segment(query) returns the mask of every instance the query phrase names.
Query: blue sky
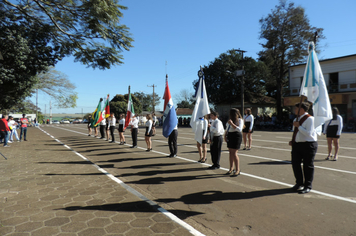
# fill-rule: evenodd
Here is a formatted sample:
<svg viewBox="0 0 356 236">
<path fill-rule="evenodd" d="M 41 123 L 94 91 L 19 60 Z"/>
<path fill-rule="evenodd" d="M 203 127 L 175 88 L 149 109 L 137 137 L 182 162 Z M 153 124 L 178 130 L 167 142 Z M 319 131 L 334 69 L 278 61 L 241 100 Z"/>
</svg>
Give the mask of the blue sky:
<svg viewBox="0 0 356 236">
<path fill-rule="evenodd" d="M 267 15 L 279 4 L 279 0 L 254 0 L 248 1 L 226 0 L 219 1 L 207 0 L 150 0 L 123 0 L 119 3 L 129 8 L 123 12 L 124 16 L 121 22 L 129 27 L 134 41 L 132 50 L 123 52 L 124 64 L 107 70 L 94 70 L 74 61 L 72 57 L 66 58 L 57 64 L 55 69 L 67 75 L 69 80 L 76 85 L 79 98 L 77 102 L 77 108 L 71 109 L 58 109 L 53 106 L 52 113 L 83 113 L 93 112 L 100 98 L 108 94 L 112 97 L 117 94 L 127 94 L 129 84 L 132 92 L 152 93 L 152 84 L 156 85 L 155 92 L 162 96 L 164 91 L 165 76 L 167 72 L 169 85 L 174 103 L 178 102 L 174 100 L 184 88 L 194 92 L 192 82 L 198 78 L 197 73 L 200 65 L 207 65 L 222 53 L 234 48 L 248 51 L 243 55 L 257 58 L 257 53 L 262 49 L 260 45 L 263 41 L 259 39 L 260 26 L 259 20 Z M 322 48 L 318 59 L 324 59 L 348 55 L 356 53 L 356 31 L 354 30 L 356 21 L 356 0 L 331 1 L 327 0 L 295 0 L 295 5 L 304 7 L 312 26 L 324 28 L 325 39 L 320 42 Z M 49 114 L 49 96 L 39 92 L 39 106 L 44 113 L 46 103 Z M 163 99 L 156 109 L 163 110 Z"/>
</svg>

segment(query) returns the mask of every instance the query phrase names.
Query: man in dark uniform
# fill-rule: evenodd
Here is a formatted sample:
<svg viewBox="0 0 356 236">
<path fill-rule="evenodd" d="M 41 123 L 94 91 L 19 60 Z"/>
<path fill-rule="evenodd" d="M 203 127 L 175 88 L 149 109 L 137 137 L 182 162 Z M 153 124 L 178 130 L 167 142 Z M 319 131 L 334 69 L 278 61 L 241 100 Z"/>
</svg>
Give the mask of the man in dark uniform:
<svg viewBox="0 0 356 236">
<path fill-rule="evenodd" d="M 317 139 L 317 135 L 314 126 L 314 118 L 306 112 L 309 110 L 310 104 L 307 102 L 302 102 L 301 104 L 297 103 L 295 106 L 295 113 L 299 117 L 294 120 L 293 125 L 294 129 L 292 141 L 289 143 L 292 147 L 292 166 L 296 182 L 292 189 L 297 192 L 301 194 L 309 193 L 312 188 L 312 184 L 314 173 L 314 160 L 317 150 L 318 146 Z M 302 171 L 301 164 L 303 162 L 303 169 Z M 304 176 L 304 182 L 303 179 L 303 174 Z"/>
</svg>

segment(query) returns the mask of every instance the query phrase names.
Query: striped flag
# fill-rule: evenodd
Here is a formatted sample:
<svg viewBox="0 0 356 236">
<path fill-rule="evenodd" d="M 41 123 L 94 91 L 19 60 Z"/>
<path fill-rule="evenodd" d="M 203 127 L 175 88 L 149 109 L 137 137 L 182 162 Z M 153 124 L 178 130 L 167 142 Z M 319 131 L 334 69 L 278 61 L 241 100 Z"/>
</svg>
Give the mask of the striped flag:
<svg viewBox="0 0 356 236">
<path fill-rule="evenodd" d="M 108 93 L 107 98 L 105 103 L 105 107 L 104 111 L 105 117 L 104 116 L 105 119 L 109 117 L 110 115 L 110 110 L 109 99 L 109 95 Z"/>
<path fill-rule="evenodd" d="M 168 84 L 168 75 L 166 75 L 166 84 L 165 91 L 163 97 L 164 101 L 164 105 L 163 124 L 163 136 L 167 138 L 171 133 L 177 125 L 178 123 L 177 117 L 175 109 L 171 95 Z"/>
<path fill-rule="evenodd" d="M 134 110 L 134 108 L 131 96 L 130 90 L 130 86 L 129 86 L 128 103 L 127 108 L 127 112 L 126 116 L 124 129 L 126 129 L 126 128 L 129 124 L 131 120 L 131 118 L 135 115 Z"/>
<path fill-rule="evenodd" d="M 100 98 L 98 105 L 96 109 L 92 114 L 91 126 L 94 127 L 98 126 L 98 123 L 101 123 L 97 121 L 101 118 L 101 104 L 103 100 L 104 99 Z"/>
<path fill-rule="evenodd" d="M 314 128 L 315 127 L 319 135 L 321 134 L 321 125 L 325 123 L 325 121 L 332 119 L 332 112 L 328 93 L 322 71 L 315 50 L 315 46 L 313 42 L 309 42 L 309 54 L 307 63 L 301 87 L 299 96 L 303 96 L 307 97 L 307 100 L 313 103 Z"/>
</svg>

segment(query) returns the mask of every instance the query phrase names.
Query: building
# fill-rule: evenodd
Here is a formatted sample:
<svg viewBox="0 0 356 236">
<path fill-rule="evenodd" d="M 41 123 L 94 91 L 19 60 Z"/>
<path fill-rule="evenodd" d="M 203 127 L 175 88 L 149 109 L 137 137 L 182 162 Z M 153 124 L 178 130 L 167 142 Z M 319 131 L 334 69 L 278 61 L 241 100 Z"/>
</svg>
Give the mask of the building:
<svg viewBox="0 0 356 236">
<path fill-rule="evenodd" d="M 320 60 L 321 71 L 322 70 L 329 94 L 330 102 L 332 107 L 336 106 L 339 110 L 346 124 L 350 121 L 356 120 L 356 54 L 346 56 L 323 60 Z M 290 96 L 284 98 L 284 106 L 294 106 L 294 104 L 300 101 L 299 92 L 303 78 L 306 64 L 299 64 L 301 65 L 289 66 L 289 79 Z"/>
</svg>

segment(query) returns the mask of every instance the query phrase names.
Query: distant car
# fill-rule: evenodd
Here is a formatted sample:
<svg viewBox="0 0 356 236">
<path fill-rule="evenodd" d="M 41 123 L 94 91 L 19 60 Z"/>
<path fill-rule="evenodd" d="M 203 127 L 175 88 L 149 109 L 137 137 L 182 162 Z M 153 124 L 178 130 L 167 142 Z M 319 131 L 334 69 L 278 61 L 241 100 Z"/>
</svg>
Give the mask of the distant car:
<svg viewBox="0 0 356 236">
<path fill-rule="evenodd" d="M 61 123 L 64 124 L 70 124 L 70 121 L 68 120 L 61 120 Z"/>
<path fill-rule="evenodd" d="M 75 124 L 82 123 L 82 120 L 80 119 L 76 119 L 72 122 Z"/>
<path fill-rule="evenodd" d="M 53 120 L 52 123 L 53 124 L 59 124 L 61 123 L 57 120 Z"/>
<path fill-rule="evenodd" d="M 85 119 L 80 123 L 88 123 L 88 121 L 89 120 Z"/>
</svg>

